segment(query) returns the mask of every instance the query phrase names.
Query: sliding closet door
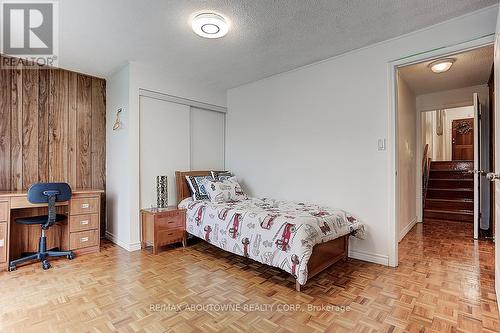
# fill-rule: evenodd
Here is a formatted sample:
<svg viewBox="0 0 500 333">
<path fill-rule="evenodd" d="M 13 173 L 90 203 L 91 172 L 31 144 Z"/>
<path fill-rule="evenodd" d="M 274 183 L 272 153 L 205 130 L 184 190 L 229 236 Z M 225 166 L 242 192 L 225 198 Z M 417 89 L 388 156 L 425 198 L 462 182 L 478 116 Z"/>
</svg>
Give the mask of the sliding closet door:
<svg viewBox="0 0 500 333">
<path fill-rule="evenodd" d="M 224 147 L 225 125 L 225 114 L 220 112 L 205 110 L 191 107 L 191 170 L 224 170 Z"/>
<path fill-rule="evenodd" d="M 189 170 L 190 166 L 190 106 L 183 105 L 149 97 L 141 96 L 140 101 L 140 188 L 141 208 L 146 208 L 156 204 L 156 175 L 168 175 L 168 205 L 176 205 L 175 170 Z"/>
</svg>

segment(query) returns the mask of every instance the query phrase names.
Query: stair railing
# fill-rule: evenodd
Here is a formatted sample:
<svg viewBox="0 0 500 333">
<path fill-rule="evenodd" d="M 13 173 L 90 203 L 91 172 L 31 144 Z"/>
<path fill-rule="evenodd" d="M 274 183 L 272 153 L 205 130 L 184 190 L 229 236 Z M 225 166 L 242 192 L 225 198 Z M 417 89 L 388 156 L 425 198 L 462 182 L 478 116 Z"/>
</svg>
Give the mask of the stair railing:
<svg viewBox="0 0 500 333">
<path fill-rule="evenodd" d="M 423 208 L 425 208 L 425 205 L 427 192 L 429 177 L 431 161 L 432 160 L 429 156 L 429 146 L 427 143 L 424 147 L 422 162 L 422 200 Z"/>
</svg>

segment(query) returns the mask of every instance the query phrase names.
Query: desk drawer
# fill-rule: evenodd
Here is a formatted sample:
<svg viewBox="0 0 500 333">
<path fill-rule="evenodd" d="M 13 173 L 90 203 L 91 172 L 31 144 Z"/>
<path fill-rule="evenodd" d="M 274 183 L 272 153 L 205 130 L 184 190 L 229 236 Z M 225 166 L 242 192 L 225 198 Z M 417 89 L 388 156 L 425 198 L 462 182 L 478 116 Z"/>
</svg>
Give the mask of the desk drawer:
<svg viewBox="0 0 500 333">
<path fill-rule="evenodd" d="M 8 202 L 0 202 L 0 222 L 4 222 L 8 220 L 9 213 Z"/>
<path fill-rule="evenodd" d="M 79 215 L 84 214 L 99 213 L 99 209 L 100 199 L 99 197 L 90 197 L 80 198 L 74 197 L 70 202 L 70 215 Z"/>
<path fill-rule="evenodd" d="M 95 229 L 98 229 L 99 225 L 99 215 L 97 214 L 84 214 L 86 215 L 82 215 L 70 216 L 69 222 L 70 232 L 76 232 Z"/>
<path fill-rule="evenodd" d="M 99 237 L 98 230 L 88 230 L 90 231 L 85 231 L 70 233 L 70 249 L 73 250 L 89 247 L 93 246 L 97 246 L 99 243 Z"/>
<path fill-rule="evenodd" d="M 7 261 L 7 248 L 8 244 L 7 239 L 7 224 L 6 222 L 2 222 L 1 224 L 0 222 L 0 263 L 3 263 Z"/>
</svg>

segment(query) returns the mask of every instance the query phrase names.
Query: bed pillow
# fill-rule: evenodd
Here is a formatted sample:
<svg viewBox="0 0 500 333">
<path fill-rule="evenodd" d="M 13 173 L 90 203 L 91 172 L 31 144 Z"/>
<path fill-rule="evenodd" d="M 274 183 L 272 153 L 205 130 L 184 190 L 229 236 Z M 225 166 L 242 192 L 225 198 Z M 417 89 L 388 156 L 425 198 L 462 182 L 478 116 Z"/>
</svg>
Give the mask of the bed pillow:
<svg viewBox="0 0 500 333">
<path fill-rule="evenodd" d="M 205 179 L 203 184 L 211 201 L 213 202 L 220 203 L 230 201 L 236 201 L 245 200 L 249 197 L 242 191 L 241 187 L 236 178 L 234 176 L 222 181 Z"/>
<path fill-rule="evenodd" d="M 219 181 L 223 181 L 229 179 L 227 178 L 233 177 L 233 174 L 231 172 L 227 171 L 211 171 L 212 176 L 213 180 Z"/>
<path fill-rule="evenodd" d="M 213 178 L 210 176 L 185 176 L 191 190 L 193 200 L 208 200 L 209 198 L 207 192 L 203 183 L 205 179 L 211 180 Z"/>
<path fill-rule="evenodd" d="M 245 194 L 237 180 L 238 179 L 234 176 L 230 177 L 224 182 L 229 182 L 235 185 L 235 200 L 244 200 L 248 199 L 248 196 Z"/>
<path fill-rule="evenodd" d="M 228 181 L 221 181 L 211 180 L 205 179 L 203 184 L 210 199 L 210 201 L 217 203 L 221 203 L 236 200 L 236 188 L 235 184 Z"/>
</svg>

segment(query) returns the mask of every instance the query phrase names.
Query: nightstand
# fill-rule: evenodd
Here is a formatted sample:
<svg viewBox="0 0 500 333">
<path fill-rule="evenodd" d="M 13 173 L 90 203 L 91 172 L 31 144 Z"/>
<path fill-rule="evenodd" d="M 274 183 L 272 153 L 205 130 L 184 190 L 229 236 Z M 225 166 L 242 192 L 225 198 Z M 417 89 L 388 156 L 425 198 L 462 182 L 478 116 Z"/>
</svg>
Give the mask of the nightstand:
<svg viewBox="0 0 500 333">
<path fill-rule="evenodd" d="M 173 207 L 154 209 L 142 209 L 140 213 L 141 229 L 141 248 L 145 248 L 147 246 L 152 246 L 152 253 L 157 255 L 159 247 L 179 242 L 181 242 L 184 247 L 186 246 L 186 239 L 185 222 L 186 210 Z"/>
</svg>

